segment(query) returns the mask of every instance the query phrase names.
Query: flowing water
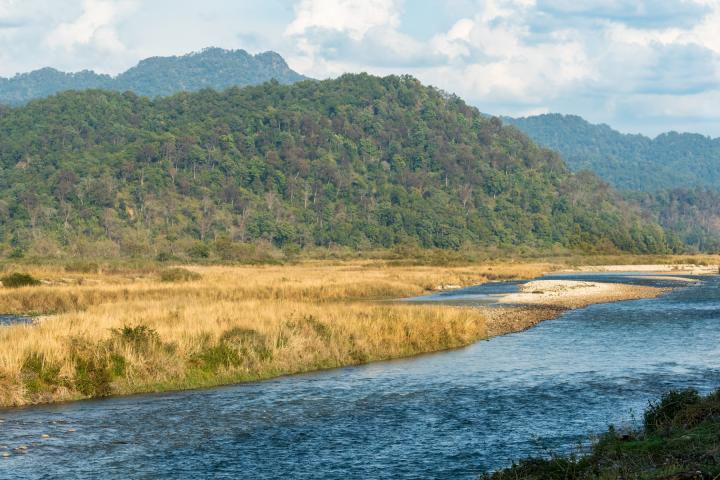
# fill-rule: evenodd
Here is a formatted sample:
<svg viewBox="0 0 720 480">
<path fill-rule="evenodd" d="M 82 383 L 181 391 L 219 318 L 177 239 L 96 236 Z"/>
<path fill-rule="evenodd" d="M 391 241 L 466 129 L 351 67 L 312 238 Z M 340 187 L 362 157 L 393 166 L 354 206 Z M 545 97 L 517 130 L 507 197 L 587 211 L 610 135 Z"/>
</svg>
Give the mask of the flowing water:
<svg viewBox="0 0 720 480">
<path fill-rule="evenodd" d="M 17 324 L 23 324 L 32 323 L 33 319 L 31 317 L 27 317 L 11 315 L 0 315 L 0 326 L 10 325 Z"/>
<path fill-rule="evenodd" d="M 587 440 L 588 433 L 603 431 L 609 423 L 620 425 L 638 418 L 648 401 L 670 388 L 691 387 L 707 392 L 720 386 L 720 279 L 715 277 L 659 298 L 600 305 L 570 312 L 527 331 L 492 339 L 455 351 L 215 389 L 140 396 L 0 411 L 0 443 L 12 456 L 0 460 L 0 479 L 71 478 L 177 478 L 181 479 L 212 478 L 474 478 L 484 470 L 501 467 L 524 456 L 572 451 Z M 667 285 L 669 280 L 632 280 L 638 283 Z M 609 276 L 600 276 L 603 281 L 626 281 Z M 24 454 L 14 449 L 25 444 Z"/>
</svg>

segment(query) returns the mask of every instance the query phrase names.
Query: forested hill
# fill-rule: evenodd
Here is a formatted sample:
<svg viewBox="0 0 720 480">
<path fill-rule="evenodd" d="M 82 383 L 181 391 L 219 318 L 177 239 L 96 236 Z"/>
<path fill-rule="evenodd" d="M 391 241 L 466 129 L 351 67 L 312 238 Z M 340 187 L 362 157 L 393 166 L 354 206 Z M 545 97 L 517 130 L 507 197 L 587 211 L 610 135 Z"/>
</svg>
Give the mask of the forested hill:
<svg viewBox="0 0 720 480">
<path fill-rule="evenodd" d="M 707 187 L 718 190 L 720 183 L 720 139 L 714 139 L 696 134 L 665 133 L 653 139 L 640 135 L 622 134 L 605 125 L 594 125 L 577 116 L 548 114 L 518 119 L 505 118 L 506 122 L 516 126 L 538 143 L 561 153 L 572 170 L 577 171 L 585 169 L 593 171 L 616 188 L 624 190 L 636 190 L 649 192 L 667 189 L 701 187 Z"/>
<path fill-rule="evenodd" d="M 220 92 L 208 90 L 152 100 L 132 94 L 100 91 L 67 92 L 17 108 L 0 110 L 0 244 L 14 255 L 44 256 L 65 253 L 88 257 L 120 255 L 215 256 L 231 261 L 243 256 L 243 244 L 260 242 L 291 250 L 304 247 L 340 245 L 360 249 L 402 245 L 454 249 L 464 245 L 646 252 L 668 251 L 670 242 L 661 227 L 643 220 L 614 191 L 591 174 L 572 175 L 558 155 L 537 145 L 515 129 L 503 127 L 499 119 L 488 119 L 456 97 L 425 87 L 412 77 L 375 77 L 364 74 L 323 81 L 303 81 L 286 87 L 276 82 Z"/>
<path fill-rule="evenodd" d="M 21 105 L 32 99 L 43 98 L 59 92 L 70 90 L 99 89 L 122 91 L 131 91 L 144 96 L 172 95 L 181 91 L 195 91 L 205 88 L 222 90 L 232 86 L 256 85 L 274 79 L 283 84 L 304 80 L 303 76 L 291 70 L 281 56 L 273 52 L 251 55 L 243 50 L 227 50 L 216 48 L 209 48 L 197 53 L 182 56 L 156 57 L 143 60 L 136 66 L 115 77 L 87 71 L 75 73 L 65 73 L 51 68 L 47 68 L 9 78 L 0 78 L 0 104 Z"/>
</svg>

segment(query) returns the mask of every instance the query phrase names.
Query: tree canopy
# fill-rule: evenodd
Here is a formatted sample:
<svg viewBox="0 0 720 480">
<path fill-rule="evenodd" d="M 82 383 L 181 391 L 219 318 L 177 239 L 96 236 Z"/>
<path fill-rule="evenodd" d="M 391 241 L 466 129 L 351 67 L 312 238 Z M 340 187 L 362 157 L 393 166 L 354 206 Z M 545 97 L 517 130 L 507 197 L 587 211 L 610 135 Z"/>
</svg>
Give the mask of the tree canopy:
<svg viewBox="0 0 720 480">
<path fill-rule="evenodd" d="M 514 128 L 504 127 L 499 119 L 486 117 L 456 97 L 422 85 L 410 76 L 379 78 L 362 73 L 325 81 L 304 81 L 287 86 L 276 82 L 221 92 L 206 90 L 154 99 L 106 91 L 67 92 L 17 108 L 0 108 L 0 242 L 18 255 L 27 252 L 39 255 L 60 251 L 81 255 L 165 255 L 234 258 L 242 254 L 237 245 L 263 242 L 286 248 L 339 245 L 361 249 L 406 245 L 426 248 L 459 249 L 462 245 L 577 249 L 598 251 L 665 252 L 677 246 L 657 224 L 646 220 L 604 182 L 588 172 L 572 175 L 558 154 L 538 146 Z"/>
<path fill-rule="evenodd" d="M 577 116 L 554 114 L 548 114 L 518 119 L 505 118 L 505 122 L 514 125 L 541 145 L 559 152 L 573 171 L 590 170 L 618 189 L 650 192 L 669 189 L 701 187 L 707 187 L 717 190 L 720 180 L 720 140 L 697 134 L 669 132 L 652 139 L 642 135 L 629 135 L 618 132 L 605 125 L 594 125 Z"/>
</svg>

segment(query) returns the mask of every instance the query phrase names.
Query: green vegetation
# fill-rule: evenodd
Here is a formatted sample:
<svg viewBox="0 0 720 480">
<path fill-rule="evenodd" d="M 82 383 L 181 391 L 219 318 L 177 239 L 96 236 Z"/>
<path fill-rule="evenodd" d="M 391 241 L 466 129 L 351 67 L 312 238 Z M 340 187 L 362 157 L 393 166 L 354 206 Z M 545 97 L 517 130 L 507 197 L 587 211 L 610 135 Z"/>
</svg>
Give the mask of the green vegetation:
<svg viewBox="0 0 720 480">
<path fill-rule="evenodd" d="M 618 189 L 625 191 L 626 198 L 632 202 L 638 202 L 652 219 L 679 237 L 692 251 L 720 251 L 720 140 L 693 134 L 666 133 L 653 139 L 640 135 L 624 135 L 605 125 L 592 125 L 579 117 L 550 114 L 518 119 L 504 119 L 542 145 L 558 151 L 573 171 L 590 170 Z"/>
<path fill-rule="evenodd" d="M 201 275 L 195 272 L 193 272 L 184 268 L 176 267 L 178 268 L 171 268 L 164 270 L 160 272 L 160 278 L 162 282 L 183 282 L 197 280 L 201 278 Z"/>
<path fill-rule="evenodd" d="M 622 134 L 605 125 L 594 125 L 577 116 L 554 114 L 548 114 L 517 119 L 505 118 L 506 122 L 517 127 L 541 145 L 559 152 L 573 171 L 591 170 L 615 187 L 622 190 L 653 191 L 679 188 L 706 187 L 717 189 L 720 182 L 720 139 L 713 139 L 697 134 L 665 133 L 653 139 L 640 135 Z"/>
<path fill-rule="evenodd" d="M 720 251 L 720 191 L 698 187 L 694 189 L 678 189 L 662 191 L 652 193 L 636 192 L 627 194 L 628 198 L 640 204 L 643 209 L 651 215 L 653 219 L 674 233 L 692 250 L 710 252 Z"/>
<path fill-rule="evenodd" d="M 13 273 L 0 277 L 0 281 L 4 287 L 9 288 L 18 288 L 28 286 L 35 286 L 40 285 L 41 282 L 32 276 L 28 274 L 22 273 Z"/>
<path fill-rule="evenodd" d="M 10 78 L 0 78 L 0 104 L 19 105 L 34 99 L 44 98 L 59 92 L 72 90 L 99 89 L 121 91 L 131 91 L 137 94 L 150 97 L 171 95 L 181 91 L 195 91 L 207 88 L 220 90 L 234 86 L 256 85 L 274 79 L 282 83 L 292 83 L 306 78 L 291 70 L 282 57 L 273 52 L 266 52 L 252 56 L 243 50 L 230 51 L 217 48 L 210 48 L 199 52 L 177 57 L 155 57 L 143 60 L 139 64 L 114 78 L 107 75 L 86 71 L 75 73 L 64 73 L 51 68 L 46 68 Z"/>
<path fill-rule="evenodd" d="M 720 477 L 720 390 L 703 398 L 694 390 L 668 392 L 656 403 L 651 404 L 645 413 L 643 430 L 633 432 L 621 433 L 611 427 L 593 447 L 589 455 L 577 458 L 528 459 L 505 470 L 483 476 L 487 480 L 541 479 L 545 480 L 606 479 L 712 479 Z"/>
<path fill-rule="evenodd" d="M 211 90 L 152 100 L 131 94 L 94 91 L 65 93 L 0 113 L 0 217 L 0 248 L 16 257 L 47 258 L 67 256 L 89 258 L 136 257 L 201 261 L 250 262 L 272 258 L 276 249 L 287 259 L 304 248 L 341 246 L 353 250 L 393 247 L 456 250 L 466 246 L 640 253 L 667 252 L 679 246 L 657 225 L 642 219 L 638 212 L 591 173 L 571 174 L 558 155 L 538 147 L 514 128 L 504 128 L 499 120 L 486 118 L 458 98 L 430 88 L 409 77 L 379 78 L 362 74 L 322 82 L 304 81 L 286 87 L 276 82 L 219 93 Z"/>
</svg>

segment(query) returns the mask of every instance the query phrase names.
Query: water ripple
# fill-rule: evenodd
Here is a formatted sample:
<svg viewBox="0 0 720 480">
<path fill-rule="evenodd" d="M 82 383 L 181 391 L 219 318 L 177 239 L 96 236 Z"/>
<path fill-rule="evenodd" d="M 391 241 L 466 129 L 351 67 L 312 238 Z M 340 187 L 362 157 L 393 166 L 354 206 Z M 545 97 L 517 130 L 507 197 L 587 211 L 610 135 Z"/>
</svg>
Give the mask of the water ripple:
<svg viewBox="0 0 720 480">
<path fill-rule="evenodd" d="M 0 411 L 0 443 L 12 456 L 0 460 L 0 479 L 83 478 L 247 478 L 474 478 L 483 470 L 501 467 L 522 456 L 583 450 L 589 432 L 600 432 L 610 423 L 620 425 L 637 421 L 647 402 L 669 388 L 692 386 L 706 392 L 720 385 L 720 281 L 714 279 L 655 299 L 599 305 L 568 313 L 525 332 L 500 337 L 457 351 L 215 389 L 161 394 Z"/>
</svg>

